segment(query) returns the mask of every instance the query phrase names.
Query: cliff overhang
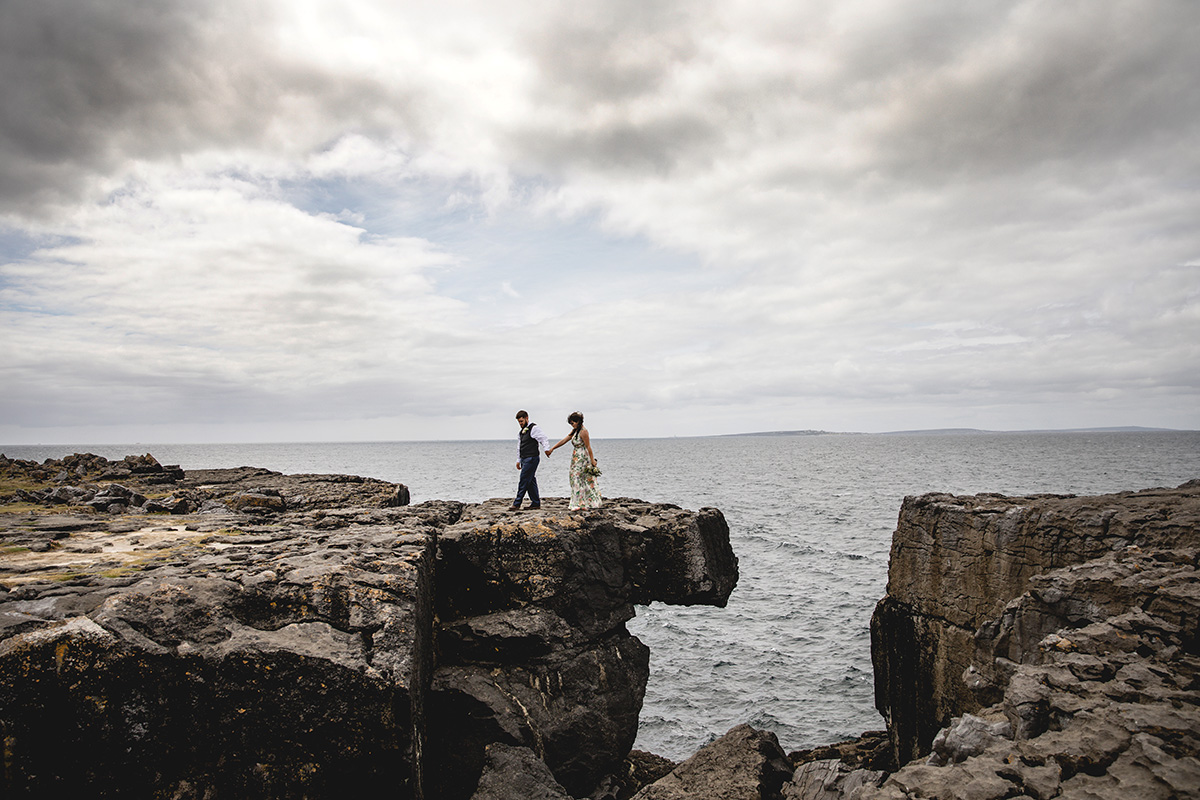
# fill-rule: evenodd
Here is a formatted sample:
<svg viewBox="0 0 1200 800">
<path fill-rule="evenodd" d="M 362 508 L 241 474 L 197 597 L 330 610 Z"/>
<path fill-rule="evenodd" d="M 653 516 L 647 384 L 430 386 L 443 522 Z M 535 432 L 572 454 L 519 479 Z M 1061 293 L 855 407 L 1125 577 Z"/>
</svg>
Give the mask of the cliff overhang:
<svg viewBox="0 0 1200 800">
<path fill-rule="evenodd" d="M 722 513 L 622 498 L 582 514 L 551 498 L 537 512 L 511 513 L 506 500 L 475 504 L 439 501 L 409 506 L 404 486 L 349 476 L 285 475 L 260 469 L 202 470 L 154 469 L 150 455 L 135 460 L 154 484 L 92 455 L 49 465 L 0 464 L 9 481 L 22 469 L 58 486 L 28 484 L 7 496 L 9 513 L 0 513 L 0 721 L 4 796 L 329 797 L 368 791 L 403 798 L 470 798 L 492 745 L 528 749 L 568 791 L 580 796 L 620 769 L 633 744 L 648 672 L 648 650 L 624 628 L 639 603 L 724 604 L 737 581 L 737 564 Z"/>
</svg>

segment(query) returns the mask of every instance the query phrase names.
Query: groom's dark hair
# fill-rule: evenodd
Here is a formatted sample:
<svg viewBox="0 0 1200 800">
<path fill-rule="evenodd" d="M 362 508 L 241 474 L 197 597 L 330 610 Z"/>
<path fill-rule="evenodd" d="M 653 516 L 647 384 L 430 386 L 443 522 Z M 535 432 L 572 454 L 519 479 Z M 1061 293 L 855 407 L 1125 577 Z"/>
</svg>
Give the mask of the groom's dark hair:
<svg viewBox="0 0 1200 800">
<path fill-rule="evenodd" d="M 516 413 L 515 418 L 521 418 L 523 417 L 528 418 L 528 412 L 524 410 L 520 410 Z"/>
</svg>

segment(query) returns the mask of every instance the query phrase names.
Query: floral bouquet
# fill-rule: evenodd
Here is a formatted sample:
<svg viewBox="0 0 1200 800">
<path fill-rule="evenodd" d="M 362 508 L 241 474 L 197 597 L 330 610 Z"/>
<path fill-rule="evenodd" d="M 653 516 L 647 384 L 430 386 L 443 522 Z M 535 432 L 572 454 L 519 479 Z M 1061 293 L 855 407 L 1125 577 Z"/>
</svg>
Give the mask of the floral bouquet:
<svg viewBox="0 0 1200 800">
<path fill-rule="evenodd" d="M 594 478 L 599 476 L 602 474 L 598 466 L 592 465 L 585 465 L 581 471 L 581 474 L 586 477 Z"/>
</svg>

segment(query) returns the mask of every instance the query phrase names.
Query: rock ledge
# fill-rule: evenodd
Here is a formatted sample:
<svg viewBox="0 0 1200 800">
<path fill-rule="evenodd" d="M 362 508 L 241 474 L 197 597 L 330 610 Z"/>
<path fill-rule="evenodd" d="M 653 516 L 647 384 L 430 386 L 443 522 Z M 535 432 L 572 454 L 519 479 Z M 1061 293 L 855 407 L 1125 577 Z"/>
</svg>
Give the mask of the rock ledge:
<svg viewBox="0 0 1200 800">
<path fill-rule="evenodd" d="M 738 578 L 722 513 L 618 498 L 587 514 L 567 511 L 564 500 L 547 500 L 540 512 L 510 513 L 506 502 L 409 504 L 405 486 L 349 476 L 286 475 L 252 468 L 182 472 L 155 469 L 152 456 L 137 457 L 120 484 L 95 483 L 118 468 L 95 456 L 79 455 L 43 466 L 0 459 L 0 623 L 0 731 L 5 746 L 0 794 L 6 797 L 159 796 L 181 798 L 316 798 L 368 792 L 403 798 L 470 798 L 486 765 L 538 763 L 575 797 L 621 781 L 636 731 L 648 670 L 648 650 L 624 628 L 636 602 L 724 604 Z M 127 501 L 95 503 L 99 495 Z"/>
</svg>

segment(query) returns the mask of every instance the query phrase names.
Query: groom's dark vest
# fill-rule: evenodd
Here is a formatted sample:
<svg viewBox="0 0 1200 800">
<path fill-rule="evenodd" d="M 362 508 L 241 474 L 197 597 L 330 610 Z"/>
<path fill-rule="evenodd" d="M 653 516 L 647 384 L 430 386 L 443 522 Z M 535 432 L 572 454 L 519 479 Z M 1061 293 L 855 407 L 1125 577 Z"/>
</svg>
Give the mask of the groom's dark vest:
<svg viewBox="0 0 1200 800">
<path fill-rule="evenodd" d="M 531 422 L 523 428 L 520 434 L 519 445 L 519 455 L 521 459 L 539 456 L 539 450 L 540 446 L 537 440 L 532 437 L 531 433 L 535 423 Z"/>
</svg>

